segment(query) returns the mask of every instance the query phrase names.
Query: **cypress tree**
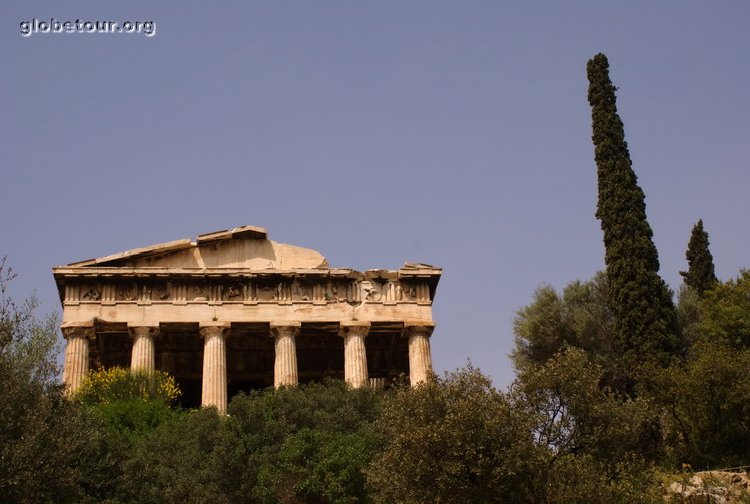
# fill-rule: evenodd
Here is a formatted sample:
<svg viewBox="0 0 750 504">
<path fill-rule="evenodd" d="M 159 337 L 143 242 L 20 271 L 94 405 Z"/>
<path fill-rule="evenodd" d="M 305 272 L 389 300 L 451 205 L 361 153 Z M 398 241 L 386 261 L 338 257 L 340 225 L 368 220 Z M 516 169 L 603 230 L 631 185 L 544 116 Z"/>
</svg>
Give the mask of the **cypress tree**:
<svg viewBox="0 0 750 504">
<path fill-rule="evenodd" d="M 686 258 L 688 262 L 688 272 L 681 271 L 685 284 L 696 291 L 700 295 L 712 288 L 717 281 L 712 255 L 709 249 L 709 244 L 708 233 L 704 231 L 702 218 L 693 227 L 686 254 Z"/>
<path fill-rule="evenodd" d="M 638 369 L 644 364 L 667 365 L 678 352 L 676 316 L 671 292 L 658 274 L 659 266 L 658 252 L 652 240 L 652 231 L 646 217 L 644 193 L 637 183 L 624 133 L 624 128 L 616 107 L 616 88 L 609 79 L 609 64 L 605 54 L 597 54 L 587 63 L 587 74 L 589 82 L 588 99 L 592 109 L 592 123 L 598 179 L 598 202 L 596 216 L 600 221 L 604 239 L 606 272 L 609 280 L 608 303 L 614 315 L 614 339 L 620 359 L 622 387 L 629 392 L 638 378 Z"/>
</svg>

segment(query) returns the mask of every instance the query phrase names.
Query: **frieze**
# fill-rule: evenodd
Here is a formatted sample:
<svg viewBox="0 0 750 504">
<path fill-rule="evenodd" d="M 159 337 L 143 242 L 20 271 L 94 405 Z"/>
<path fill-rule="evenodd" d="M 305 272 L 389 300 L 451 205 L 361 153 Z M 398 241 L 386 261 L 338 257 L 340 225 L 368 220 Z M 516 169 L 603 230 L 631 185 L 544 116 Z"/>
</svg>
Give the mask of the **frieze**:
<svg viewBox="0 0 750 504">
<path fill-rule="evenodd" d="M 203 304 L 216 305 L 237 303 L 249 305 L 262 304 L 309 304 L 322 305 L 341 303 L 359 304 L 364 303 L 391 305 L 402 303 L 431 304 L 432 293 L 428 283 L 419 279 L 388 280 L 383 278 L 374 278 L 359 280 L 332 278 L 315 279 L 311 277 L 275 280 L 270 278 L 248 280 L 229 277 L 228 278 L 196 279 L 185 278 L 168 281 L 148 279 L 121 280 L 113 279 L 109 282 L 100 283 L 84 282 L 69 282 L 65 287 L 63 302 L 67 305 L 76 305 L 82 303 L 98 303 L 104 305 L 129 304 L 148 305 L 153 303 L 182 305 L 189 304 Z"/>
</svg>

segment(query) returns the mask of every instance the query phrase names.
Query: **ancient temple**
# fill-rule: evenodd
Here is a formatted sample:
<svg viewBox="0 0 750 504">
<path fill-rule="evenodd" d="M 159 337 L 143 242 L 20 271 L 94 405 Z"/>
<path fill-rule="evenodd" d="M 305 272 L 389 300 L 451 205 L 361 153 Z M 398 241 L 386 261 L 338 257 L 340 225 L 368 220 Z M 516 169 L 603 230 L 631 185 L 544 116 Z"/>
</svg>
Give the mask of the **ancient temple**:
<svg viewBox="0 0 750 504">
<path fill-rule="evenodd" d="M 225 412 L 228 398 L 238 391 L 316 381 L 329 377 L 343 379 L 353 386 L 385 387 L 400 377 L 408 377 L 412 385 L 424 380 L 431 369 L 430 338 L 433 331 L 432 302 L 442 270 L 431 265 L 407 263 L 399 270 L 370 270 L 362 272 L 346 268 L 332 268 L 318 251 L 269 240 L 265 228 L 246 226 L 197 236 L 197 240 L 178 240 L 52 268 L 63 307 L 62 331 L 67 342 L 63 380 L 71 392 L 79 386 L 89 369 L 116 366 L 145 370 L 163 370 L 172 374 L 182 390 L 184 406 L 212 405 Z"/>
</svg>

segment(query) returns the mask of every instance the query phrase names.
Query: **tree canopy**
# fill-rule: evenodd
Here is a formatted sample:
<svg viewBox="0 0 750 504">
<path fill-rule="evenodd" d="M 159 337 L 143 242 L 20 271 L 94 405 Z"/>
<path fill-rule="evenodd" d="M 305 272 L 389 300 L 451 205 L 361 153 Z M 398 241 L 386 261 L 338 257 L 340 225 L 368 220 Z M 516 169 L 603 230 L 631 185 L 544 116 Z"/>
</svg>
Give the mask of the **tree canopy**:
<svg viewBox="0 0 750 504">
<path fill-rule="evenodd" d="M 370 465 L 369 477 L 378 502 L 410 503 L 415 502 L 456 503 L 529 502 L 534 493 L 534 468 L 541 456 L 533 440 L 529 417 L 522 410 L 514 408 L 509 396 L 495 389 L 487 378 L 474 368 L 469 367 L 464 370 L 431 380 L 413 389 L 407 388 L 396 390 L 386 401 L 377 425 L 386 437 L 386 447 Z"/>
</svg>

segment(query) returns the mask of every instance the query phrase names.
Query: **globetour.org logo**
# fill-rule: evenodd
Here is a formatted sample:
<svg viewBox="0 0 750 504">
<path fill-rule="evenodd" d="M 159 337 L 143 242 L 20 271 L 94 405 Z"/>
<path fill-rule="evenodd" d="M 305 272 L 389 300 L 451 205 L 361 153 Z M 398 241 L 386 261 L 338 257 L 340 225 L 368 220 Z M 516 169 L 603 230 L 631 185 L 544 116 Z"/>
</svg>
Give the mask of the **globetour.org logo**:
<svg viewBox="0 0 750 504">
<path fill-rule="evenodd" d="M 122 21 L 124 22 L 83 20 L 77 19 L 74 21 L 61 21 L 51 17 L 50 21 L 33 18 L 31 21 L 20 21 L 20 28 L 21 36 L 25 37 L 29 37 L 33 34 L 86 33 L 120 33 L 131 34 L 136 33 L 145 35 L 147 37 L 152 37 L 156 34 L 155 21 Z"/>
</svg>

